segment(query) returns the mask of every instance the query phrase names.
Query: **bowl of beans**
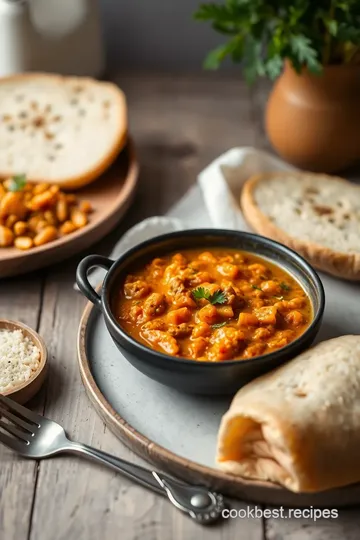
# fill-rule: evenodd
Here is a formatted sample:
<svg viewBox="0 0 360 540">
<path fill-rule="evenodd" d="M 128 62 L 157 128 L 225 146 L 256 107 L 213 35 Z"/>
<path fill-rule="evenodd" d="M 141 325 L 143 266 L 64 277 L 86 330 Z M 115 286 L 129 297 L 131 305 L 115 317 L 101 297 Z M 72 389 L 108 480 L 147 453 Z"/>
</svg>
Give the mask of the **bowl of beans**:
<svg viewBox="0 0 360 540">
<path fill-rule="evenodd" d="M 123 356 L 143 373 L 164 384 L 186 392 L 212 395 L 232 393 L 252 379 L 291 359 L 311 345 L 320 327 L 325 303 L 323 286 L 315 270 L 299 255 L 285 246 L 264 237 L 239 231 L 208 229 L 195 229 L 162 235 L 142 243 L 125 253 L 116 261 L 97 255 L 90 255 L 81 261 L 77 270 L 77 283 L 83 294 L 102 311 L 108 331 Z M 88 271 L 97 265 L 108 270 L 100 294 L 93 289 L 87 278 Z"/>
</svg>

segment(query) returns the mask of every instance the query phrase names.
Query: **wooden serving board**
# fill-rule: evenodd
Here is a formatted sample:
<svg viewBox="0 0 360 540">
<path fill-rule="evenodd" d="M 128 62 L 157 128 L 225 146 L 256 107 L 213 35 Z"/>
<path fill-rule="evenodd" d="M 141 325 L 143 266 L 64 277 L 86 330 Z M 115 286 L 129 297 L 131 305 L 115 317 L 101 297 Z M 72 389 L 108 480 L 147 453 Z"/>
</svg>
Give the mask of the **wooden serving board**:
<svg viewBox="0 0 360 540">
<path fill-rule="evenodd" d="M 90 201 L 94 209 L 87 226 L 69 235 L 48 244 L 34 248 L 28 251 L 21 251 L 15 248 L 0 248 L 0 278 L 26 273 L 63 260 L 87 248 L 98 241 L 111 231 L 124 215 L 131 203 L 137 183 L 138 173 L 138 166 L 135 153 L 134 144 L 130 139 L 128 143 L 112 167 L 92 184 L 81 189 L 76 192 L 80 199 Z"/>
<path fill-rule="evenodd" d="M 296 494 L 271 483 L 250 481 L 227 474 L 215 468 L 214 461 L 217 432 L 221 416 L 228 408 L 230 399 L 208 398 L 183 394 L 161 385 L 145 376 L 128 363 L 115 346 L 107 330 L 101 313 L 89 302 L 81 319 L 78 336 L 78 357 L 81 375 L 87 393 L 97 412 L 117 437 L 134 451 L 160 469 L 190 483 L 207 485 L 222 493 L 255 503 L 296 507 L 338 508 L 360 504 L 360 484 L 355 484 L 347 487 L 315 494 Z"/>
</svg>

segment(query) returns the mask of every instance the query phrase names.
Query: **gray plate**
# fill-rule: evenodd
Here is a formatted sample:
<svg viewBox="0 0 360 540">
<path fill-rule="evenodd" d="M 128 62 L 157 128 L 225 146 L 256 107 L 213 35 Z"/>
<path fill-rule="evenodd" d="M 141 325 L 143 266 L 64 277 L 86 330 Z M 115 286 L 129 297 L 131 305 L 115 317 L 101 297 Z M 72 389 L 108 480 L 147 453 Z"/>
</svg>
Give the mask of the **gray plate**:
<svg viewBox="0 0 360 540">
<path fill-rule="evenodd" d="M 320 507 L 342 507 L 360 503 L 360 484 L 316 494 L 295 494 L 269 483 L 251 482 L 230 476 L 216 470 L 214 462 L 218 427 L 222 415 L 228 408 L 231 399 L 218 399 L 199 397 L 183 394 L 159 384 L 139 372 L 128 363 L 117 349 L 106 329 L 101 313 L 88 304 L 81 324 L 79 336 L 80 366 L 86 389 L 96 408 L 113 431 L 137 452 L 160 467 L 191 482 L 204 482 L 226 493 L 259 503 L 299 507 L 312 505 Z M 360 285 L 343 281 L 327 276 L 322 276 L 326 297 L 325 317 L 317 341 L 346 334 L 360 334 L 360 310 L 359 305 Z"/>
</svg>

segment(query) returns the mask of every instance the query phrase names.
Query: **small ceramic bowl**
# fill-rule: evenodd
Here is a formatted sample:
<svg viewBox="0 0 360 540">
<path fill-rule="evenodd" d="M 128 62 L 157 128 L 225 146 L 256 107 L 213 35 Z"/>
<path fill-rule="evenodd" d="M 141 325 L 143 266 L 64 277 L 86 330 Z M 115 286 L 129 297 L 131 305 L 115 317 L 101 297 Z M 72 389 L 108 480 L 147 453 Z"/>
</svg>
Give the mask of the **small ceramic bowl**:
<svg viewBox="0 0 360 540">
<path fill-rule="evenodd" d="M 23 323 L 7 320 L 0 319 L 0 330 L 8 330 L 10 331 L 21 330 L 24 336 L 26 336 L 37 346 L 40 351 L 39 367 L 29 380 L 2 394 L 12 399 L 20 404 L 24 404 L 37 394 L 45 380 L 47 371 L 47 360 L 48 358 L 46 346 L 43 340 L 38 333 Z"/>
<path fill-rule="evenodd" d="M 208 229 L 196 229 L 165 234 L 142 243 L 126 252 L 116 261 L 97 255 L 90 255 L 81 261 L 77 270 L 77 284 L 84 295 L 102 311 L 108 331 L 125 358 L 143 373 L 164 384 L 186 392 L 211 395 L 232 393 L 254 378 L 293 358 L 310 346 L 319 330 L 324 311 L 325 299 L 322 283 L 314 269 L 299 255 L 285 246 L 264 237 L 239 231 Z M 111 309 L 111 300 L 113 291 L 118 290 L 119 283 L 131 270 L 133 266 L 170 252 L 193 248 L 209 249 L 207 248 L 232 248 L 253 253 L 265 258 L 289 272 L 302 286 L 308 295 L 312 304 L 313 312 L 313 321 L 302 335 L 286 346 L 274 352 L 246 360 L 242 359 L 218 362 L 202 362 L 172 356 L 156 351 L 136 341 L 123 329 L 114 316 Z M 95 266 L 104 267 L 107 271 L 100 295 L 93 289 L 87 278 L 88 271 Z"/>
</svg>

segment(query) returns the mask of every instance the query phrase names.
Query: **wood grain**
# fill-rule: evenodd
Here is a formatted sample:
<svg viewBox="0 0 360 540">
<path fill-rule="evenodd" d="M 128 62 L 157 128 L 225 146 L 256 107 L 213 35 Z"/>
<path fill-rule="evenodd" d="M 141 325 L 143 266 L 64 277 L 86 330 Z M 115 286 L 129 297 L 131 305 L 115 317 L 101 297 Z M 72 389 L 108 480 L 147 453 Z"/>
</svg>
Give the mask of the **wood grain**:
<svg viewBox="0 0 360 540">
<path fill-rule="evenodd" d="M 0 445 L 0 538 L 5 538 L 11 540 L 23 540 L 27 539 L 30 524 L 33 499 L 35 487 L 37 463 L 33 461 L 26 461 L 16 457 L 12 452 Z M 32 274 L 25 279 L 9 280 L 0 282 L 0 314 L 8 319 L 20 321 L 35 329 L 37 328 L 38 320 L 41 310 L 42 279 Z"/>
<path fill-rule="evenodd" d="M 203 529 L 171 507 L 166 501 L 111 472 L 75 458 L 58 458 L 38 463 L 16 459 L 9 451 L 0 447 L 0 538 L 5 540 L 91 540 L 119 538 L 123 540 L 228 540 L 239 537 L 250 540 L 274 540 L 318 540 L 329 539 L 354 540 L 358 538 L 358 511 L 341 511 L 339 521 L 314 523 L 310 520 L 267 520 L 265 530 L 261 519 L 236 519 L 227 521 L 219 528 Z M 120 234 L 139 220 L 151 215 L 164 214 L 193 183 L 198 172 L 222 152 L 236 145 L 265 145 L 261 108 L 267 89 L 261 85 L 256 89 L 249 90 L 238 76 L 193 76 L 189 77 L 124 75 L 114 77 L 127 93 L 130 109 L 130 124 L 138 149 L 141 171 L 136 199 L 126 218 L 116 230 L 90 251 L 107 254 Z M 21 320 L 35 329 L 40 318 L 40 330 L 50 351 L 48 384 L 33 406 L 41 412 L 43 405 L 47 415 L 61 422 L 71 436 L 130 460 L 141 462 L 108 431 L 90 404 L 80 381 L 76 359 L 76 333 L 84 302 L 72 289 L 76 263 L 83 254 L 46 272 L 46 282 L 40 274 L 0 282 L 0 317 Z M 246 505 L 235 501 L 235 507 L 245 509 Z"/>
</svg>

